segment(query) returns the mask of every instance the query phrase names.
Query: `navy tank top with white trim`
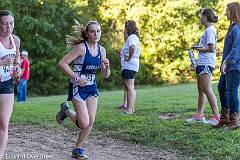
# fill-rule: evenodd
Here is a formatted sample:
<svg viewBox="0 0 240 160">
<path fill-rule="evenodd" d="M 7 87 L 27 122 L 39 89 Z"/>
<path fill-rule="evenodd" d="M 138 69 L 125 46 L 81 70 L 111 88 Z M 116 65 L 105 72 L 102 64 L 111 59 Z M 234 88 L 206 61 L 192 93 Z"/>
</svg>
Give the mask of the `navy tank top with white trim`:
<svg viewBox="0 0 240 160">
<path fill-rule="evenodd" d="M 99 68 L 100 68 L 101 60 L 101 56 L 100 47 L 98 44 L 98 52 L 96 56 L 93 56 L 90 51 L 88 46 L 87 42 L 84 42 L 84 43 L 86 50 L 84 56 L 76 58 L 73 63 L 73 71 L 78 74 L 81 78 L 83 78 L 87 79 L 88 83 L 83 87 L 80 87 L 80 90 L 85 92 L 89 90 L 92 90 L 97 88 L 96 81 L 96 73 Z M 74 86 L 78 85 L 72 78 L 71 81 L 74 85 Z"/>
</svg>

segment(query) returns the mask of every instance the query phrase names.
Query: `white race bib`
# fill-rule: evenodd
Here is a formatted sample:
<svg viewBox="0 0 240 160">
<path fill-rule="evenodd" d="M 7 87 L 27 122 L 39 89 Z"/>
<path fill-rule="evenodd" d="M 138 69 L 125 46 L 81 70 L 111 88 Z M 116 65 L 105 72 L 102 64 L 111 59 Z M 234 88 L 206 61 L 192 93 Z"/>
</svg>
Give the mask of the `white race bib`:
<svg viewBox="0 0 240 160">
<path fill-rule="evenodd" d="M 87 84 L 85 85 L 93 85 L 95 81 L 95 74 L 82 74 L 81 73 L 80 78 L 83 78 L 87 80 Z"/>
<path fill-rule="evenodd" d="M 9 80 L 12 78 L 13 70 L 13 65 L 8 65 L 6 66 L 0 66 L 0 68 L 1 82 L 3 82 Z"/>
</svg>

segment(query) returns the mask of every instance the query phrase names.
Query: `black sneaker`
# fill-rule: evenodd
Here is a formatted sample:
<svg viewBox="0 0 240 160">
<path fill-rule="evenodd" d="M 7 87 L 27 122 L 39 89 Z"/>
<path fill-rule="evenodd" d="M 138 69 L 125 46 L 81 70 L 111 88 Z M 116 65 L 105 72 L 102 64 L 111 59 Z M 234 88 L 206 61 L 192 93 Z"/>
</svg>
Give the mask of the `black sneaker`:
<svg viewBox="0 0 240 160">
<path fill-rule="evenodd" d="M 60 111 L 56 114 L 56 119 L 59 124 L 62 124 L 63 123 L 65 118 L 67 118 L 67 116 L 64 111 L 70 109 L 70 107 L 67 102 L 63 102 L 65 103 L 62 103 L 60 107 Z"/>
</svg>

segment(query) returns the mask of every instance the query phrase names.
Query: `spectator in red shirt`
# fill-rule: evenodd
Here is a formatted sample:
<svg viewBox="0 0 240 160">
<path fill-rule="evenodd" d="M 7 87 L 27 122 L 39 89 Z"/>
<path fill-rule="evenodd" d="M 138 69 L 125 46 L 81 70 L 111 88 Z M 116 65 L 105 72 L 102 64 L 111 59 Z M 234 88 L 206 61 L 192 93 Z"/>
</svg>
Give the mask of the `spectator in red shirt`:
<svg viewBox="0 0 240 160">
<path fill-rule="evenodd" d="M 26 51 L 22 51 L 21 54 L 22 62 L 21 64 L 22 74 L 19 81 L 18 86 L 18 97 L 17 102 L 21 102 L 26 101 L 27 93 L 27 82 L 29 78 L 30 70 L 30 65 L 28 57 L 28 52 Z"/>
</svg>

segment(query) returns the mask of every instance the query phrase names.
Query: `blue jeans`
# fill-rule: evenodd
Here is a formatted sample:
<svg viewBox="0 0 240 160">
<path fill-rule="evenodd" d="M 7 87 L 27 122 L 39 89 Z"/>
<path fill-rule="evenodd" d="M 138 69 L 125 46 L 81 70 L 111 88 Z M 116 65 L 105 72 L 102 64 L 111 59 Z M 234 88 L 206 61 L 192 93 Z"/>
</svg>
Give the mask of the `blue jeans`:
<svg viewBox="0 0 240 160">
<path fill-rule="evenodd" d="M 20 79 L 17 90 L 18 92 L 18 97 L 17 101 L 19 102 L 24 101 L 26 101 L 27 91 L 27 80 L 21 79 Z"/>
<path fill-rule="evenodd" d="M 231 72 L 227 72 L 226 75 L 221 74 L 220 79 L 218 85 L 218 90 L 220 97 L 221 107 L 223 108 L 230 109 L 230 113 L 238 112 L 239 103 L 238 94 L 238 90 L 240 82 L 240 72 L 238 71 L 229 71 Z"/>
</svg>

